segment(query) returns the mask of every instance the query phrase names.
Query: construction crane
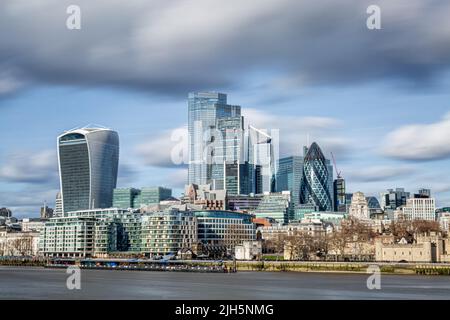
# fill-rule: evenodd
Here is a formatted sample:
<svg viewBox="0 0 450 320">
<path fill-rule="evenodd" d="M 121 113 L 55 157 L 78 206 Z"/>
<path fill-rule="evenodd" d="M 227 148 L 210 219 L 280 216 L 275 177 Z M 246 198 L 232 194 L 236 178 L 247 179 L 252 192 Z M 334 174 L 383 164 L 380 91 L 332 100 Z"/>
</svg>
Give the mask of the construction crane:
<svg viewBox="0 0 450 320">
<path fill-rule="evenodd" d="M 331 154 L 333 162 L 334 167 L 337 175 L 337 179 L 341 179 L 342 178 L 341 173 L 341 171 L 338 171 L 335 158 L 333 153 L 331 151 Z"/>
</svg>

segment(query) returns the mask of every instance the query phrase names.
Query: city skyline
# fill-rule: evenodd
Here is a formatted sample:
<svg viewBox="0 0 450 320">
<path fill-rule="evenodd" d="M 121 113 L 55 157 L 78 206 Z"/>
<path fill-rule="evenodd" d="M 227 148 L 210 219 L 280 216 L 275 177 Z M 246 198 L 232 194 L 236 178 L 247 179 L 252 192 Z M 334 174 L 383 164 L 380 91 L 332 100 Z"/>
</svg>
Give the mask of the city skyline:
<svg viewBox="0 0 450 320">
<path fill-rule="evenodd" d="M 378 198 L 386 189 L 401 187 L 410 192 L 423 188 L 431 189 L 439 207 L 450 205 L 450 180 L 446 174 L 450 167 L 450 97 L 449 28 L 436 24 L 450 13 L 450 4 L 440 5 L 419 1 L 380 2 L 383 14 L 383 29 L 370 31 L 366 27 L 368 1 L 343 1 L 338 5 L 329 0 L 319 4 L 286 0 L 277 2 L 265 1 L 257 7 L 249 1 L 239 1 L 240 12 L 233 11 L 225 4 L 202 1 L 190 6 L 180 3 L 155 3 L 161 18 L 153 17 L 155 10 L 143 1 L 136 7 L 122 8 L 114 1 L 107 7 L 80 0 L 80 7 L 92 18 L 84 22 L 81 30 L 69 31 L 64 24 L 67 1 L 48 1 L 37 13 L 33 0 L 21 5 L 6 0 L 0 16 L 0 30 L 11 30 L 11 34 L 0 34 L 0 113 L 2 128 L 0 152 L 0 206 L 11 208 L 17 217 L 37 216 L 45 200 L 52 208 L 59 185 L 55 138 L 69 128 L 98 123 L 118 131 L 121 139 L 118 187 L 166 186 L 173 188 L 175 197 L 181 193 L 187 177 L 187 165 L 174 165 L 169 154 L 176 142 L 171 141 L 172 133 L 177 138 L 188 131 L 187 94 L 192 91 L 214 91 L 228 93 L 228 104 L 241 106 L 246 122 L 258 128 L 280 129 L 280 157 L 301 155 L 303 146 L 316 140 L 328 160 L 332 151 L 350 192 L 360 191 Z M 105 11 L 109 19 L 120 23 L 93 23 L 104 19 Z M 49 39 L 58 39 L 58 46 L 43 46 Z M 11 28 L 12 20 L 23 27 Z"/>
<path fill-rule="evenodd" d="M 338 166 L 339 170 L 345 169 L 343 174 L 346 179 L 349 192 L 363 191 L 366 195 L 374 196 L 379 198 L 380 194 L 390 188 L 404 187 L 408 191 L 413 192 L 424 187 L 432 189 L 437 199 L 438 206 L 445 206 L 447 202 L 439 197 L 440 192 L 439 188 L 433 188 L 434 181 L 416 184 L 417 187 L 410 187 L 410 184 L 406 183 L 389 183 L 389 177 L 383 176 L 383 172 L 376 172 L 373 167 L 369 167 L 368 171 L 374 170 L 371 172 L 361 172 L 362 177 L 355 176 L 357 177 L 352 180 L 352 176 L 347 173 L 346 166 L 352 164 L 344 153 L 335 145 L 332 152 L 345 156 L 342 158 L 338 158 Z M 157 164 L 153 169 L 157 169 L 162 165 L 162 170 L 166 170 L 172 174 L 176 174 L 178 179 L 174 184 L 171 179 L 167 180 L 159 179 L 141 179 L 137 178 L 137 175 L 144 174 L 146 170 L 151 171 L 152 167 L 146 168 L 141 172 L 126 164 L 119 163 L 119 182 L 118 187 L 127 187 L 140 185 L 143 186 L 152 186 L 161 185 L 173 188 L 176 196 L 179 196 L 187 180 L 187 164 L 182 164 L 177 166 L 169 163 L 164 164 L 162 163 Z M 47 190 L 41 190 L 35 193 L 38 194 L 47 193 L 48 197 L 39 201 L 35 199 L 29 202 L 36 203 L 33 205 L 21 205 L 17 206 L 11 205 L 5 205 L 8 207 L 13 209 L 17 216 L 37 216 L 39 208 L 44 201 L 44 200 L 53 207 L 55 195 L 59 191 L 57 184 L 56 188 L 50 192 L 51 189 Z M 40 185 L 39 176 L 51 171 L 45 162 L 54 162 L 50 159 L 54 156 L 57 161 L 57 152 L 56 151 L 47 150 L 46 153 L 40 154 L 39 153 L 31 157 L 27 156 L 28 160 L 36 161 L 37 170 L 41 164 L 43 172 L 35 171 L 33 172 L 33 176 L 29 177 L 32 185 Z M 166 142 L 170 142 L 164 150 L 165 154 L 162 158 L 170 158 L 171 149 L 180 141 L 170 141 L 171 132 L 169 130 L 167 133 L 170 139 L 166 136 Z M 295 153 L 289 153 L 282 147 L 286 148 L 285 140 L 283 142 L 283 136 L 281 133 L 280 142 L 282 150 L 280 158 L 293 155 L 296 156 L 301 156 L 300 147 L 298 147 L 299 151 Z M 386 186 L 383 188 L 375 189 L 372 192 L 357 186 L 370 185 L 374 185 L 372 184 Z M 384 167 L 388 176 L 391 172 L 394 178 L 396 177 L 395 168 Z M 365 182 L 363 174 L 377 174 L 381 174 L 381 177 L 369 177 Z M 311 134 L 307 134 L 305 138 L 305 143 L 310 142 L 315 139 L 311 138 Z M 403 175 L 407 175 L 407 166 L 403 164 L 402 168 L 399 168 L 399 172 L 405 170 Z M 245 105 L 243 108 L 242 112 L 245 118 L 246 110 Z M 328 154 L 328 149 L 324 149 L 325 157 L 331 158 L 325 154 Z M 24 181 L 19 180 L 15 182 L 18 184 L 24 184 Z M 413 162 L 404 160 L 403 162 L 409 165 Z M 54 174 L 58 175 L 58 169 L 56 165 Z M 248 118 L 252 119 L 252 113 L 253 112 L 258 113 L 254 110 L 249 113 L 251 114 Z M 121 152 L 121 159 L 124 158 L 128 160 L 126 156 L 123 156 L 123 152 Z M 266 122 L 262 121 L 259 123 L 264 124 L 268 124 L 267 119 Z M 35 207 L 36 209 L 32 211 L 28 207 Z M 129 149 L 129 146 L 122 145 L 125 149 Z M 418 164 L 426 164 L 431 162 L 421 162 Z M 44 180 L 42 184 L 44 186 L 48 185 Z M 22 207 L 26 207 L 25 211 L 21 211 Z M 259 117 L 253 117 L 257 122 Z M 164 136 L 159 136 L 156 138 L 160 139 Z M 1 173 L 5 176 L 5 170 Z M 0 186 L 5 183 L 0 182 Z M 187 127 L 186 130 L 182 131 L 187 133 Z M 321 144 L 319 139 L 318 141 L 319 145 Z M 438 161 L 443 163 L 444 160 Z M 326 142 L 324 146 L 328 146 Z M 25 176 L 23 180 L 27 180 Z M 385 181 L 381 179 L 385 177 Z M 121 136 L 120 131 L 118 136 Z M 399 160 L 397 163 L 401 163 Z M 340 162 L 339 160 L 344 160 Z"/>
</svg>

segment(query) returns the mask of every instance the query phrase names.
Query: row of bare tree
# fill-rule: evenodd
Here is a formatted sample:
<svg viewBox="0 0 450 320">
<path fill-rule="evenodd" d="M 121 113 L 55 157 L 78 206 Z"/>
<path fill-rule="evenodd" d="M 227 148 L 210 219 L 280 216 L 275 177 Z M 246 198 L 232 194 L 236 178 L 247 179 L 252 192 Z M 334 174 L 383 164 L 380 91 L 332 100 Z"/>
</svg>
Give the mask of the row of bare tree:
<svg viewBox="0 0 450 320">
<path fill-rule="evenodd" d="M 317 233 L 313 236 L 306 232 L 300 231 L 293 232 L 292 235 L 278 234 L 270 240 L 265 241 L 263 249 L 265 253 L 274 253 L 278 255 L 283 255 L 285 248 L 288 247 L 291 254 L 291 259 L 302 260 L 343 260 L 345 255 L 351 255 L 351 252 L 358 254 L 365 253 L 369 255 L 365 249 L 368 245 L 373 244 L 374 239 L 382 234 L 392 235 L 396 241 L 404 238 L 411 242 L 414 240 L 414 235 L 436 231 L 440 231 L 439 223 L 432 221 L 414 220 L 416 221 L 397 221 L 393 222 L 389 225 L 383 226 L 381 233 L 374 232 L 370 224 L 356 219 L 347 219 L 342 221 L 340 228 L 331 233 Z"/>
</svg>

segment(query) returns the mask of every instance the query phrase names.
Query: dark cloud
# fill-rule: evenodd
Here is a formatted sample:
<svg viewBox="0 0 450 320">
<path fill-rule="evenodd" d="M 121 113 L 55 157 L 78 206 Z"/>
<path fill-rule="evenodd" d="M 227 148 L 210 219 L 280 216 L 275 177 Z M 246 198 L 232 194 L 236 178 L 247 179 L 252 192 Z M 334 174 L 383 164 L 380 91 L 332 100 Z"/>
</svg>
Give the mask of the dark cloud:
<svg viewBox="0 0 450 320">
<path fill-rule="evenodd" d="M 405 0 L 392 1 L 352 0 L 260 0 L 256 5 L 254 0 L 239 0 L 151 1 L 137 0 L 126 2 L 115 0 L 100 2 L 81 0 L 76 2 L 81 8 L 82 30 L 68 30 L 65 25 L 67 7 L 74 1 L 62 0 L 33 0 L 25 1 L 3 0 L 0 15 L 0 71 L 7 72 L 3 84 L 0 77 L 0 91 L 16 90 L 25 85 L 48 83 L 89 86 L 117 86 L 168 94 L 181 94 L 194 89 L 227 88 L 241 81 L 255 70 L 268 70 L 284 80 L 290 86 L 323 84 L 342 85 L 382 79 L 400 79 L 412 84 L 432 81 L 450 66 L 450 3 L 441 1 Z M 367 7 L 373 4 L 381 6 L 382 29 L 373 31 L 366 28 Z"/>
</svg>

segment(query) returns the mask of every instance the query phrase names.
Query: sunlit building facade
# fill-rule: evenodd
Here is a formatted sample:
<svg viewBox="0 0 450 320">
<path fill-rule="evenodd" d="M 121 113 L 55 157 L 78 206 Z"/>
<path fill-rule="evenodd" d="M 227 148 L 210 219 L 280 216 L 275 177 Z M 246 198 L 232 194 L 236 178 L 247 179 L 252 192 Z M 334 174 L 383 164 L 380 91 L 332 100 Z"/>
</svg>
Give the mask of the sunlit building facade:
<svg viewBox="0 0 450 320">
<path fill-rule="evenodd" d="M 300 198 L 301 204 L 307 204 L 316 206 L 319 211 L 333 211 L 333 169 L 330 163 L 330 161 L 325 158 L 319 146 L 314 142 L 309 149 L 306 149 L 306 154 L 304 158 L 303 173 L 303 179 L 301 187 Z"/>
<path fill-rule="evenodd" d="M 58 157 L 62 206 L 62 212 L 65 212 L 98 208 L 107 208 L 111 207 L 113 198 L 113 190 L 116 186 L 118 169 L 119 155 L 119 138 L 117 132 L 104 128 L 96 128 L 85 127 L 68 131 L 59 136 L 57 140 L 58 150 Z"/>
</svg>

